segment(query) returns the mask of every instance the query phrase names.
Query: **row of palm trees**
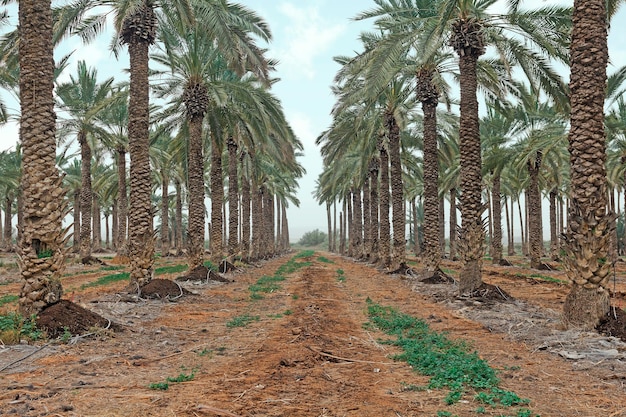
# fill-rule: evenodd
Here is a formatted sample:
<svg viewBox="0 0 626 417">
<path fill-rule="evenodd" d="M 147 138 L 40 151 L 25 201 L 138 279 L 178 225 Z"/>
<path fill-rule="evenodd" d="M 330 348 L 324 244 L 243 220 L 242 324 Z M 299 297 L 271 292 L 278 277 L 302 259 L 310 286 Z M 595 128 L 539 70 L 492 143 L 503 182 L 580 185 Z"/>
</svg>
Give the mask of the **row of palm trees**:
<svg viewBox="0 0 626 417">
<path fill-rule="evenodd" d="M 573 286 L 564 306 L 567 323 L 586 328 L 593 327 L 609 311 L 607 283 L 611 252 L 615 246 L 615 201 L 609 205 L 609 197 L 624 180 L 610 181 L 623 175 L 621 138 L 624 132 L 619 107 L 605 116 L 604 107 L 607 96 L 607 22 L 617 9 L 620 1 L 576 1 L 573 8 L 550 6 L 524 11 L 518 1 L 506 1 L 506 12 L 494 13 L 494 1 L 432 0 L 375 0 L 376 6 L 355 19 L 374 19 L 376 33 L 362 33 L 363 51 L 355 56 L 335 58 L 342 66 L 336 78 L 337 103 L 333 112 L 333 125 L 318 138 L 327 168 L 318 181 L 317 195 L 320 202 L 343 205 L 340 237 L 349 239 L 347 253 L 395 269 L 403 262 L 406 204 L 413 201 L 412 218 L 416 218 L 415 197 L 420 196 L 423 213 L 423 262 L 428 273 L 437 272 L 442 254 L 443 196 L 450 198 L 450 255 L 458 254 L 463 264 L 459 279 L 460 293 L 471 292 L 482 286 L 482 264 L 489 230 L 490 251 L 496 263 L 502 258 L 502 203 L 505 209 L 511 251 L 513 204 L 524 193 L 527 210 L 518 216 L 527 220 L 526 240 L 532 267 L 540 267 L 543 250 L 541 211 L 542 189 L 550 199 L 552 255 L 562 256 Z M 609 98 L 620 101 L 622 69 L 609 80 Z M 615 148 L 608 166 L 615 166 L 613 177 L 607 176 L 605 123 Z M 552 64 L 571 65 L 569 88 Z M 480 120 L 478 92 L 484 93 L 487 114 Z M 459 100 L 451 100 L 452 82 L 458 84 Z M 449 115 L 450 104 L 458 105 L 459 117 Z M 387 206 L 390 189 L 394 208 L 391 218 Z M 456 228 L 456 207 L 460 208 L 461 226 Z M 437 110 L 439 102 L 447 103 L 448 113 Z M 565 229 L 562 245 L 556 237 Z"/>
<path fill-rule="evenodd" d="M 268 26 L 256 13 L 238 4 L 222 0 L 155 2 L 142 0 L 119 2 L 87 1 L 52 9 L 49 0 L 29 0 L 19 3 L 20 30 L 4 35 L 1 46 L 5 71 L 19 81 L 21 170 L 18 177 L 20 194 L 3 183 L 7 198 L 18 199 L 18 251 L 24 284 L 20 294 L 21 313 L 31 315 L 60 299 L 62 290 L 59 278 L 68 249 L 69 231 L 62 228 L 62 221 L 72 208 L 74 212 L 74 236 L 84 263 L 89 261 L 93 250 L 100 242 L 100 207 L 105 207 L 105 220 L 111 215 L 115 248 L 130 259 L 130 288 L 140 288 L 152 279 L 156 241 L 154 188 L 161 188 L 161 250 L 167 252 L 171 239 L 180 249 L 185 234 L 189 269 L 204 264 L 205 218 L 205 195 L 211 197 L 210 228 L 210 260 L 217 263 L 226 258 L 238 256 L 246 260 L 269 256 L 288 245 L 287 205 L 298 204 L 295 194 L 298 179 L 305 172 L 295 159 L 302 146 L 287 123 L 279 101 L 270 93 L 274 63 L 256 43 L 272 39 Z M 112 45 L 116 55 L 127 45 L 130 58 L 129 82 L 97 81 L 97 72 L 81 61 L 75 77 L 53 89 L 55 77 L 63 68 L 55 68 L 51 51 L 65 35 L 79 35 L 89 42 L 103 29 L 107 14 L 113 16 L 116 34 Z M 57 144 L 76 136 L 80 151 L 80 162 L 70 157 L 66 169 L 80 172 L 80 181 L 59 174 L 56 155 Z M 183 202 L 187 203 L 187 229 L 183 232 Z M 224 191 L 227 183 L 229 215 L 225 215 Z M 170 207 L 174 206 L 174 228 L 169 227 Z M 175 188 L 175 202 L 170 204 L 170 187 Z M 126 153 L 130 156 L 130 176 L 126 169 Z M 150 103 L 150 89 L 159 104 Z M 228 163 L 227 175 L 223 174 L 222 164 Z M 227 234 L 222 222 L 229 217 Z M 58 121 L 54 110 L 61 110 Z M 7 201 L 5 211 L 14 204 Z"/>
</svg>

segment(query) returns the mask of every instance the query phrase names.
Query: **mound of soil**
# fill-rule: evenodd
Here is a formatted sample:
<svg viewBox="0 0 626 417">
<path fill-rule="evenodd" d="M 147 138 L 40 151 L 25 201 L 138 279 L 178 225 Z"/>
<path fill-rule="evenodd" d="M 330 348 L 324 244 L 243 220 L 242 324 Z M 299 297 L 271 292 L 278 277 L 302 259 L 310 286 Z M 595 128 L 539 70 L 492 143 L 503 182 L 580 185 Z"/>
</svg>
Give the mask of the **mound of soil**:
<svg viewBox="0 0 626 417">
<path fill-rule="evenodd" d="M 597 327 L 596 330 L 601 334 L 608 336 L 612 336 L 620 339 L 626 343 L 626 311 L 620 308 L 611 307 L 611 310 L 607 317 L 605 317 Z"/>
<path fill-rule="evenodd" d="M 100 259 L 92 256 L 86 256 L 88 257 L 84 257 L 81 259 L 81 263 L 85 265 L 99 265 L 106 266 L 106 263 Z"/>
<path fill-rule="evenodd" d="M 155 299 L 163 299 L 174 300 L 179 298 L 186 294 L 192 294 L 187 290 L 186 290 L 174 281 L 167 279 L 154 279 L 140 289 L 140 295 L 142 298 Z"/>
<path fill-rule="evenodd" d="M 53 338 L 59 337 L 67 331 L 74 335 L 84 334 L 92 328 L 96 327 L 103 328 L 109 328 L 115 330 L 121 330 L 120 326 L 103 317 L 80 306 L 68 300 L 62 300 L 44 309 L 38 316 L 36 320 L 37 327 L 47 332 L 48 337 Z"/>
<path fill-rule="evenodd" d="M 425 284 L 454 284 L 455 282 L 454 278 L 445 273 L 440 269 L 435 270 L 430 276 L 424 277 L 426 278 L 419 280 Z"/>
<path fill-rule="evenodd" d="M 224 277 L 212 270 L 202 265 L 197 267 L 192 270 L 187 274 L 183 276 L 176 278 L 176 281 L 201 281 L 205 282 L 212 281 L 223 282 L 228 283 L 233 281 Z"/>
</svg>

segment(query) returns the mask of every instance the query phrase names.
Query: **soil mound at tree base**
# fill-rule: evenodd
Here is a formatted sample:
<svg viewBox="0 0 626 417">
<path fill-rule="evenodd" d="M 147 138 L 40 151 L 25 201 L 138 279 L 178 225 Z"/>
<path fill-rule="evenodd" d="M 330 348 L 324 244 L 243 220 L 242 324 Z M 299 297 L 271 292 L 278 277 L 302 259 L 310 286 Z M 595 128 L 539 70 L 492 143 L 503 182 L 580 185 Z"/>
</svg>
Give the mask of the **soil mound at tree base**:
<svg viewBox="0 0 626 417">
<path fill-rule="evenodd" d="M 234 281 L 226 278 L 214 271 L 209 269 L 204 266 L 198 266 L 190 271 L 189 273 L 183 276 L 176 278 L 176 281 L 203 281 L 201 282 L 215 281 L 229 283 Z"/>
<path fill-rule="evenodd" d="M 430 275 L 419 281 L 425 284 L 454 284 L 455 282 L 454 278 L 443 272 L 441 269 L 437 269 Z"/>
<path fill-rule="evenodd" d="M 609 313 L 600 323 L 595 329 L 601 334 L 618 338 L 625 342 L 626 342 L 626 312 L 620 308 L 614 307 L 612 306 Z"/>
<path fill-rule="evenodd" d="M 68 300 L 62 300 L 43 310 L 38 316 L 36 320 L 37 327 L 46 331 L 48 338 L 55 338 L 63 335 L 66 331 L 74 335 L 84 334 L 94 327 L 103 328 L 109 328 L 117 331 L 122 330 L 121 326 L 111 322 L 111 321 Z"/>
<path fill-rule="evenodd" d="M 187 290 L 186 290 L 174 281 L 167 279 L 154 279 L 141 288 L 141 292 L 140 294 L 142 298 L 157 299 L 167 299 L 172 300 L 177 299 L 186 294 L 192 294 Z"/>
</svg>

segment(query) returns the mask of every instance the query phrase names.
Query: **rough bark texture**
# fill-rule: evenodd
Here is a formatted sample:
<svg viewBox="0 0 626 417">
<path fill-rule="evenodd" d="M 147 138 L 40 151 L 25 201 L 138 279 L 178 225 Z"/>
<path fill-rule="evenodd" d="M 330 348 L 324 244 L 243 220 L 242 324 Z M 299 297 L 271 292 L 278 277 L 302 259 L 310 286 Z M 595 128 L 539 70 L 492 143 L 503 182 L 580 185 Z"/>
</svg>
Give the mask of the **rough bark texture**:
<svg viewBox="0 0 626 417">
<path fill-rule="evenodd" d="M 182 186 L 181 181 L 177 178 L 175 178 L 176 202 L 175 229 L 175 244 L 177 255 L 182 254 L 183 244 L 183 217 L 182 213 L 183 209 L 182 198 Z"/>
<path fill-rule="evenodd" d="M 149 105 L 148 54 L 149 46 L 154 43 L 156 28 L 156 18 L 151 6 L 147 3 L 124 22 L 122 32 L 122 41 L 128 45 L 130 61 L 129 116 L 128 130 L 130 161 L 130 200 L 128 241 L 130 264 L 130 286 L 142 287 L 152 279 L 153 273 L 155 239 L 152 219 L 153 213 L 151 199 L 152 187 L 149 157 Z"/>
<path fill-rule="evenodd" d="M 211 160 L 210 175 L 211 197 L 211 222 L 210 235 L 211 261 L 218 265 L 222 261 L 223 255 L 223 251 L 222 230 L 223 226 L 222 209 L 224 198 L 224 191 L 222 165 L 222 149 L 219 145 L 216 137 L 212 133 L 211 138 Z"/>
<path fill-rule="evenodd" d="M 611 229 L 613 214 L 607 214 L 605 161 L 606 157 L 606 146 L 603 109 L 606 84 L 606 69 L 608 58 L 606 9 L 604 0 L 574 0 L 571 51 L 571 73 L 570 80 L 571 126 L 568 138 L 569 142 L 571 173 L 571 203 L 568 217 L 569 225 L 565 240 L 567 255 L 565 266 L 573 286 L 565 301 L 564 318 L 568 325 L 579 328 L 594 328 L 602 317 L 609 312 L 609 298 L 608 283 L 611 264 L 608 260 Z"/>
<path fill-rule="evenodd" d="M 239 244 L 238 240 L 239 232 L 238 228 L 239 222 L 239 195 L 238 172 L 238 144 L 231 136 L 228 141 L 229 181 L 228 195 L 229 221 L 228 225 L 229 229 L 228 236 L 228 256 L 237 255 L 239 248 Z"/>
<path fill-rule="evenodd" d="M 205 227 L 205 209 L 203 140 L 202 131 L 203 115 L 194 115 L 189 121 L 188 167 L 188 204 L 189 214 L 188 218 L 187 247 L 187 260 L 188 270 L 191 271 L 198 267 L 203 265 L 204 259 Z"/>
<path fill-rule="evenodd" d="M 541 220 L 541 194 L 539 188 L 539 173 L 542 161 L 542 155 L 539 151 L 534 160 L 528 159 L 527 167 L 530 179 L 527 196 L 528 194 L 527 205 L 528 209 L 529 247 L 530 264 L 531 268 L 537 269 L 541 267 L 541 260 L 543 245 L 541 234 L 542 221 Z"/>
<path fill-rule="evenodd" d="M 73 212 L 74 216 L 73 223 L 73 251 L 77 253 L 80 251 L 80 232 L 81 234 L 80 225 L 81 214 L 80 207 L 80 202 L 81 194 L 80 190 L 75 192 L 74 197 L 74 205 Z"/>
<path fill-rule="evenodd" d="M 449 234 L 449 255 L 450 259 L 454 260 L 457 255 L 457 236 L 459 232 L 457 225 L 457 190 L 454 188 L 450 190 L 450 206 L 449 223 L 450 227 Z"/>
<path fill-rule="evenodd" d="M 406 252 L 406 221 L 404 203 L 404 188 L 402 178 L 402 165 L 400 155 L 400 133 L 398 124 L 394 118 L 388 119 L 389 145 L 390 170 L 392 209 L 392 222 L 393 226 L 392 245 L 392 256 L 390 269 L 395 270 L 399 269 L 401 264 L 405 262 Z"/>
<path fill-rule="evenodd" d="M 381 143 L 379 148 L 380 156 L 380 177 L 379 200 L 379 213 L 380 223 L 378 251 L 379 262 L 381 266 L 391 268 L 391 234 L 390 211 L 390 186 L 389 163 L 389 158 L 387 150 L 384 143 Z"/>
<path fill-rule="evenodd" d="M 419 71 L 417 78 L 416 94 L 422 105 L 423 116 L 423 170 L 424 204 L 424 254 L 423 259 L 425 270 L 432 273 L 438 269 L 441 261 L 441 247 L 440 236 L 442 227 L 439 218 L 439 206 L 438 183 L 439 169 L 437 143 L 437 125 L 436 110 L 439 94 L 433 82 L 433 72 Z"/>
<path fill-rule="evenodd" d="M 3 248 L 7 250 L 11 250 L 13 246 L 12 241 L 12 219 L 11 221 L 12 215 L 12 196 L 7 195 L 5 199 L 5 207 L 4 211 L 5 215 L 4 220 L 4 227 L 3 234 L 4 238 L 3 243 Z"/>
<path fill-rule="evenodd" d="M 363 215 L 362 208 L 361 190 L 357 188 L 353 188 L 352 192 L 353 212 L 353 227 L 354 231 L 352 248 L 353 248 L 353 252 L 352 256 L 356 257 L 360 256 L 362 252 L 363 242 Z"/>
<path fill-rule="evenodd" d="M 501 188 L 500 174 L 494 172 L 492 194 L 492 205 L 493 233 L 491 243 L 492 264 L 498 265 L 502 259 L 503 246 L 502 243 L 502 219 Z"/>
<path fill-rule="evenodd" d="M 92 202 L 92 251 L 102 251 L 102 243 L 101 214 L 101 208 L 100 203 L 96 195 L 94 194 Z"/>
<path fill-rule="evenodd" d="M 373 158 L 370 164 L 369 170 L 370 182 L 370 199 L 369 203 L 370 213 L 369 219 L 370 223 L 370 242 L 369 261 L 375 263 L 379 261 L 380 229 L 381 228 L 379 213 L 379 180 L 380 160 L 377 158 Z"/>
<path fill-rule="evenodd" d="M 481 22 L 470 19 L 459 19 L 453 25 L 453 31 L 450 43 L 459 56 L 460 78 L 460 127 L 459 134 L 460 138 L 461 202 L 461 217 L 462 221 L 459 246 L 459 252 L 463 265 L 459 278 L 459 289 L 461 293 L 476 290 L 482 283 L 482 263 L 484 252 L 484 229 L 481 217 L 484 210 L 482 202 L 482 176 L 481 149 L 478 112 L 476 67 L 478 58 L 485 52 L 484 47 Z"/>
<path fill-rule="evenodd" d="M 242 208 L 242 224 L 241 247 L 242 256 L 245 261 L 249 261 L 250 257 L 250 246 L 251 231 L 250 227 L 251 215 L 251 198 L 250 183 L 249 179 L 242 175 L 241 183 L 242 193 L 242 200 L 241 204 Z"/>
<path fill-rule="evenodd" d="M 369 259 L 372 248 L 372 227 L 371 210 L 370 206 L 371 202 L 370 178 L 369 171 L 364 181 L 362 189 L 363 193 L 362 201 L 363 223 L 363 229 L 362 252 L 360 256 L 365 259 Z"/>
<path fill-rule="evenodd" d="M 550 252 L 552 260 L 559 260 L 559 246 L 558 242 L 557 221 L 557 193 L 554 189 L 549 192 L 549 201 L 550 235 Z"/>
<path fill-rule="evenodd" d="M 126 150 L 122 147 L 117 148 L 118 186 L 118 215 L 117 250 L 118 255 L 126 257 L 127 251 L 127 242 L 128 198 L 126 180 Z"/>
<path fill-rule="evenodd" d="M 54 65 L 52 39 L 52 16 L 50 0 L 20 0 L 19 5 L 19 24 L 20 30 L 19 53 L 20 78 L 19 82 L 21 114 L 19 135 L 22 146 L 22 170 L 21 185 L 23 196 L 23 215 L 20 224 L 22 230 L 18 246 L 19 262 L 23 284 L 19 296 L 19 310 L 26 317 L 38 313 L 46 307 L 60 300 L 62 293 L 60 279 L 66 255 L 65 242 L 65 233 L 62 229 L 62 220 L 66 212 L 66 203 L 60 175 L 55 165 L 56 145 L 55 136 L 56 132 L 53 91 Z"/>
<path fill-rule="evenodd" d="M 80 205 L 81 216 L 80 235 L 80 258 L 85 259 L 90 257 L 92 252 L 92 202 L 93 200 L 91 178 L 91 160 L 92 156 L 91 147 L 87 141 L 86 132 L 79 132 L 78 137 L 81 155 L 81 182 Z"/>
<path fill-rule="evenodd" d="M 263 201 L 264 221 L 263 245 L 265 252 L 264 257 L 275 255 L 275 243 L 274 232 L 275 228 L 274 219 L 275 219 L 274 212 L 274 201 L 272 193 L 266 188 L 264 188 Z"/>
<path fill-rule="evenodd" d="M 161 205 L 161 230 L 160 234 L 161 240 L 161 253 L 163 257 L 169 254 L 170 245 L 169 228 L 169 179 L 168 174 L 165 169 L 162 172 L 162 187 L 161 192 L 162 196 Z"/>
<path fill-rule="evenodd" d="M 252 260 L 260 259 L 262 250 L 261 245 L 262 241 L 263 219 L 263 208 L 262 191 L 260 187 L 254 185 L 251 189 L 251 202 L 252 232 L 252 239 L 251 256 Z"/>
</svg>

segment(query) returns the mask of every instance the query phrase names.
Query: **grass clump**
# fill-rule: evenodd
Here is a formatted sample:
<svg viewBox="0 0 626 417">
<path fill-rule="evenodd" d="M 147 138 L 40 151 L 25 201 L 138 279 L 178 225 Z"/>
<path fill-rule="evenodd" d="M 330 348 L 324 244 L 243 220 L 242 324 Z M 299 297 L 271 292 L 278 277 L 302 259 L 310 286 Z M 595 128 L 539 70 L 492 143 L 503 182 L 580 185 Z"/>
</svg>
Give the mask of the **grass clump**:
<svg viewBox="0 0 626 417">
<path fill-rule="evenodd" d="M 554 283 L 562 284 L 566 284 L 568 282 L 557 278 L 540 274 L 530 274 L 529 277 L 532 278 L 549 282 Z"/>
<path fill-rule="evenodd" d="M 398 312 L 390 307 L 385 307 L 374 303 L 368 298 L 368 312 L 370 323 L 396 339 L 388 342 L 403 349 L 403 353 L 394 356 L 394 359 L 405 361 L 420 373 L 431 377 L 427 388 L 432 389 L 446 388 L 450 390 L 444 400 L 447 405 L 455 404 L 469 391 L 477 392 L 475 399 L 483 403 L 495 407 L 499 406 L 508 407 L 527 404 L 529 400 L 521 398 L 512 392 L 498 388 L 499 380 L 495 371 L 463 342 L 450 340 L 443 334 L 432 331 L 424 321 Z"/>
<path fill-rule="evenodd" d="M 36 327 L 36 316 L 34 315 L 28 318 L 25 318 L 17 312 L 11 312 L 5 315 L 0 315 L 0 342 L 4 344 L 18 344 L 23 339 L 31 341 L 35 341 L 43 338 L 43 332 Z"/>
<path fill-rule="evenodd" d="M 342 270 L 344 269 L 337 269 L 337 280 L 342 283 L 346 281 L 346 279 L 345 272 Z"/>
<path fill-rule="evenodd" d="M 302 251 L 302 252 L 294 256 L 286 263 L 280 266 L 273 276 L 263 276 L 254 284 L 249 286 L 250 296 L 250 300 L 259 300 L 264 298 L 263 294 L 272 293 L 282 288 L 278 283 L 284 281 L 287 275 L 296 271 L 301 268 L 312 265 L 312 262 L 297 262 L 298 258 L 313 256 L 314 251 Z"/>
<path fill-rule="evenodd" d="M 152 383 L 149 386 L 150 389 L 157 390 L 168 390 L 171 383 L 178 383 L 190 381 L 194 379 L 197 369 L 193 369 L 189 374 L 184 373 L 186 367 L 182 367 L 183 372 L 181 372 L 178 376 L 174 377 L 167 377 L 164 382 Z"/>
<path fill-rule="evenodd" d="M 319 261 L 324 263 L 328 263 L 330 264 L 334 263 L 333 261 L 323 256 L 320 256 L 316 259 Z"/>
<path fill-rule="evenodd" d="M 255 321 L 259 321 L 260 320 L 260 316 L 251 316 L 247 314 L 244 315 L 235 317 L 226 324 L 227 328 L 241 327 L 245 327 L 249 324 Z"/>
<path fill-rule="evenodd" d="M 125 272 L 126 273 L 121 273 L 108 275 L 101 277 L 97 280 L 91 283 L 81 285 L 80 289 L 83 289 L 93 287 L 108 285 L 108 284 L 129 279 L 131 273 Z"/>
<path fill-rule="evenodd" d="M 188 268 L 186 264 L 181 264 L 183 265 L 171 265 L 159 267 L 154 270 L 155 275 L 160 275 L 169 274 L 180 273 L 186 271 Z"/>
<path fill-rule="evenodd" d="M 1 306 L 15 302 L 19 300 L 19 297 L 16 295 L 7 295 L 0 297 L 0 306 Z"/>
</svg>

